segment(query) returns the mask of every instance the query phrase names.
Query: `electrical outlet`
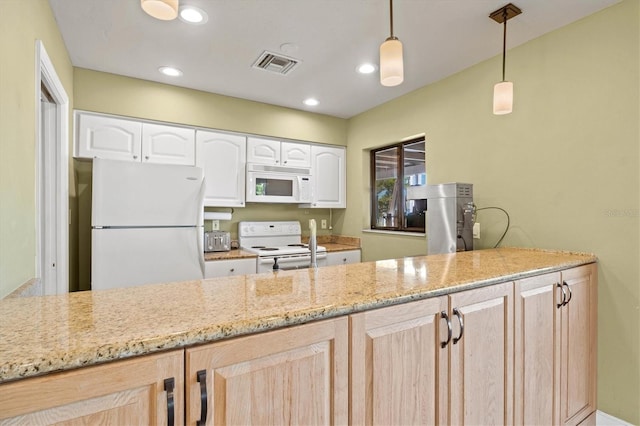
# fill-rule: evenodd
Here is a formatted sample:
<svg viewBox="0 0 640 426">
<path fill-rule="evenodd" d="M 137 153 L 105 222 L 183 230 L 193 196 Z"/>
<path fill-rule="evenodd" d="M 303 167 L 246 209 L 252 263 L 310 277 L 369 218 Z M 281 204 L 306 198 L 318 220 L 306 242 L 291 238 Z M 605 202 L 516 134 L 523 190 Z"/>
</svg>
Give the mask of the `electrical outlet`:
<svg viewBox="0 0 640 426">
<path fill-rule="evenodd" d="M 212 220 L 212 230 L 215 231 L 220 229 L 219 220 Z"/>
<path fill-rule="evenodd" d="M 326 229 L 327 227 L 327 221 L 326 219 L 322 219 L 321 222 L 321 229 Z"/>
<path fill-rule="evenodd" d="M 480 223 L 476 222 L 473 226 L 473 238 L 476 239 L 480 239 Z"/>
</svg>

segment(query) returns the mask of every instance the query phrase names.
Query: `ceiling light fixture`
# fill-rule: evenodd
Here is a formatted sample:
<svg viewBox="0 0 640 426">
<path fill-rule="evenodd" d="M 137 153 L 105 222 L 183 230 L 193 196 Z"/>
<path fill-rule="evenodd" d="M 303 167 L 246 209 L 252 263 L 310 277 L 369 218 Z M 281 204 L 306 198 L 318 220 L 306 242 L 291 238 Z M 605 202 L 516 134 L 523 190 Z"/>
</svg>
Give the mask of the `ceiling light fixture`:
<svg viewBox="0 0 640 426">
<path fill-rule="evenodd" d="M 173 20 L 178 16 L 179 0 L 141 0 L 141 6 L 144 11 L 151 16 L 157 19 L 162 20 Z"/>
<path fill-rule="evenodd" d="M 179 16 L 182 21 L 191 24 L 202 25 L 208 21 L 208 17 L 207 13 L 203 10 L 194 6 L 187 5 L 179 7 Z"/>
<path fill-rule="evenodd" d="M 376 71 L 377 70 L 377 66 L 373 64 L 369 63 L 363 63 L 357 67 L 357 71 L 362 74 L 370 74 Z"/>
<path fill-rule="evenodd" d="M 182 71 L 176 68 L 165 66 L 163 66 L 159 68 L 159 70 L 162 74 L 173 77 L 178 77 L 183 75 Z"/>
<path fill-rule="evenodd" d="M 503 23 L 504 27 L 503 34 L 503 40 L 502 81 L 494 85 L 493 108 L 493 114 L 498 115 L 502 115 L 511 113 L 513 109 L 513 83 L 505 80 L 506 56 L 506 47 L 507 21 L 512 18 L 522 13 L 518 7 L 510 3 L 491 13 L 489 17 L 499 23 Z"/>
<path fill-rule="evenodd" d="M 317 99 L 313 98 L 308 98 L 303 101 L 304 104 L 308 106 L 316 106 L 320 103 L 319 102 Z"/>
<path fill-rule="evenodd" d="M 404 75 L 403 70 L 403 49 L 402 44 L 397 37 L 394 36 L 393 29 L 393 0 L 390 0 L 390 36 L 380 45 L 380 81 L 383 86 L 396 86 L 402 83 Z"/>
</svg>

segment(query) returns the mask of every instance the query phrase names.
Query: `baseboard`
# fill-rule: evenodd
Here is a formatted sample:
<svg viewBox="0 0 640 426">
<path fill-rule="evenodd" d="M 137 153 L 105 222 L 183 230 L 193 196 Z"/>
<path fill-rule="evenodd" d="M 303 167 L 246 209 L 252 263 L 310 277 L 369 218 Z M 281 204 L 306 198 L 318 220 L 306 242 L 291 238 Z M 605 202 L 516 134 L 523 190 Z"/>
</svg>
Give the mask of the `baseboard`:
<svg viewBox="0 0 640 426">
<path fill-rule="evenodd" d="M 599 426 L 633 426 L 633 425 L 615 417 L 599 410 L 596 413 L 596 425 Z"/>
</svg>

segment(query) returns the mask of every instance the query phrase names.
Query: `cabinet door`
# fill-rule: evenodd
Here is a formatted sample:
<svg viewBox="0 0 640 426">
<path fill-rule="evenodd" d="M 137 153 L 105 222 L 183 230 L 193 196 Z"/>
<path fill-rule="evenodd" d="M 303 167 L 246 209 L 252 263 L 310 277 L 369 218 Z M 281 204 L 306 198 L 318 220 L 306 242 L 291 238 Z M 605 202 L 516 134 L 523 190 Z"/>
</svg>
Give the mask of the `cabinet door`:
<svg viewBox="0 0 640 426">
<path fill-rule="evenodd" d="M 199 130 L 197 134 L 197 146 L 196 165 L 203 169 L 205 178 L 205 189 L 204 206 L 235 207 L 243 207 L 245 203 L 245 176 L 246 154 L 246 137 L 243 136 Z"/>
<path fill-rule="evenodd" d="M 334 252 L 327 253 L 327 265 L 338 265 L 355 263 L 359 263 L 361 260 L 361 253 L 359 249 L 357 250 L 350 250 L 346 251 Z"/>
<path fill-rule="evenodd" d="M 568 302 L 561 308 L 562 335 L 560 381 L 561 402 L 560 407 L 561 423 L 574 425 L 579 423 L 596 409 L 596 365 L 597 291 L 597 275 L 595 263 L 562 272 L 562 281 L 568 286 L 567 295 Z"/>
<path fill-rule="evenodd" d="M 209 278 L 240 275 L 251 274 L 255 274 L 257 265 L 255 258 L 246 258 L 248 259 L 216 260 L 205 262 L 205 278 Z"/>
<path fill-rule="evenodd" d="M 514 355 L 515 360 L 514 371 L 514 424 L 543 425 L 559 424 L 560 381 L 556 379 L 560 376 L 560 356 L 561 330 L 560 326 L 561 310 L 557 305 L 562 301 L 561 290 L 556 286 L 561 282 L 559 273 L 553 273 L 516 281 L 515 286 L 514 326 L 515 330 Z"/>
<path fill-rule="evenodd" d="M 138 122 L 116 118 L 83 113 L 76 113 L 76 125 L 77 131 L 75 141 L 75 149 L 76 157 L 85 158 L 103 158 L 130 161 L 140 161 L 142 124 Z"/>
<path fill-rule="evenodd" d="M 351 315 L 351 409 L 349 425 L 398 425 L 447 424 L 447 348 L 442 348 L 440 342 L 447 341 L 447 334 L 441 335 L 440 328 L 443 323 L 440 312 L 447 312 L 447 297 L 439 297 Z"/>
<path fill-rule="evenodd" d="M 313 187 L 312 202 L 311 207 L 324 208 L 346 208 L 346 153 L 344 148 L 313 145 L 311 149 L 312 161 Z"/>
<path fill-rule="evenodd" d="M 281 142 L 281 158 L 282 164 L 288 166 L 303 167 L 307 168 L 311 166 L 311 145 L 307 144 L 291 142 Z"/>
<path fill-rule="evenodd" d="M 251 137 L 247 137 L 247 162 L 252 163 L 258 163 L 274 165 L 279 165 L 281 156 L 281 145 L 280 141 Z"/>
<path fill-rule="evenodd" d="M 450 345 L 450 425 L 477 424 L 512 424 L 513 416 L 513 283 L 510 282 L 449 295 L 452 309 L 452 322 L 454 326 L 454 339 Z M 464 328 L 456 327 L 460 322 L 464 324 Z M 458 321 L 457 316 L 463 320 Z"/>
<path fill-rule="evenodd" d="M 152 163 L 174 164 L 191 165 L 195 165 L 195 131 L 191 129 L 157 124 L 143 123 L 142 134 L 142 161 Z"/>
<path fill-rule="evenodd" d="M 141 357 L 32 378 L 0 385 L 0 424 L 59 424 L 63 425 L 98 424 L 126 425 L 131 424 L 169 424 L 169 418 L 173 417 L 175 424 L 181 424 L 184 414 L 183 372 L 184 362 L 184 352 L 180 350 L 166 353 Z M 164 382 L 173 379 L 173 385 L 167 388 Z"/>
<path fill-rule="evenodd" d="M 309 425 L 348 424 L 348 318 L 342 317 L 234 339 L 187 349 L 186 354 L 187 390 L 187 424 L 193 424 L 203 417 L 207 425 L 261 425 L 292 424 Z M 206 400 L 206 411 L 202 403 Z"/>
</svg>

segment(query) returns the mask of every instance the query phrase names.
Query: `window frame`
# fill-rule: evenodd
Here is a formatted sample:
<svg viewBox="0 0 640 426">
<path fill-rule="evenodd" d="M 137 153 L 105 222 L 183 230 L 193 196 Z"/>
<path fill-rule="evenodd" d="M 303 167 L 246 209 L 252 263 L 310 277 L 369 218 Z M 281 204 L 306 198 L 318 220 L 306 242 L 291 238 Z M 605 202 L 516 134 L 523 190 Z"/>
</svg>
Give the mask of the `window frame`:
<svg viewBox="0 0 640 426">
<path fill-rule="evenodd" d="M 373 149 L 370 152 L 370 229 L 374 230 L 413 233 L 426 233 L 426 221 L 424 227 L 404 227 L 405 217 L 406 191 L 404 188 L 404 149 L 406 145 L 410 145 L 419 142 L 425 142 L 425 152 L 426 150 L 426 140 L 425 135 L 412 139 L 396 143 Z M 395 226 L 382 226 L 378 225 L 376 216 L 378 199 L 376 189 L 376 153 L 392 149 L 397 148 L 396 165 L 398 172 L 397 180 L 401 182 L 402 188 L 401 198 L 399 204 L 402 208 L 398 208 L 398 214 Z M 425 175 L 426 173 L 426 151 L 425 153 Z"/>
</svg>

